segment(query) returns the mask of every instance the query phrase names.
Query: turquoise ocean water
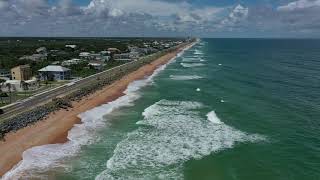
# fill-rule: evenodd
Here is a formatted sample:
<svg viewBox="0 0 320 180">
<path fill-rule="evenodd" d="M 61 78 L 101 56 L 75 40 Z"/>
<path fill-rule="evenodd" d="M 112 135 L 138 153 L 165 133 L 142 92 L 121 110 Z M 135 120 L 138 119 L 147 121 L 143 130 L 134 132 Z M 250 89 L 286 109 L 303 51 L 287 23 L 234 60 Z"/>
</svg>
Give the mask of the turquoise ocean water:
<svg viewBox="0 0 320 180">
<path fill-rule="evenodd" d="M 132 83 L 126 91 L 126 95 L 113 102 L 94 109 L 80 115 L 84 123 L 73 128 L 69 134 L 70 143 L 62 145 L 50 145 L 33 148 L 24 153 L 24 160 L 14 169 L 7 174 L 4 179 L 16 178 L 29 179 L 89 180 L 130 179 L 179 179 L 204 180 L 320 180 L 320 40 L 222 39 L 203 39 L 198 43 L 186 51 L 166 66 L 162 67 L 151 77 Z"/>
</svg>

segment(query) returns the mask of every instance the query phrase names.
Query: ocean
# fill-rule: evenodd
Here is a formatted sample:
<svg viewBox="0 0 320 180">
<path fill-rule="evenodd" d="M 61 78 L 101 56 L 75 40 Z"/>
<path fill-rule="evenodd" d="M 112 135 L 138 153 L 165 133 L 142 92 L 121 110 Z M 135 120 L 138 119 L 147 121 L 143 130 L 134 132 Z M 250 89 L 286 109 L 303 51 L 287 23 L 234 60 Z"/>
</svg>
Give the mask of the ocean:
<svg viewBox="0 0 320 180">
<path fill-rule="evenodd" d="M 182 53 L 168 64 L 159 68 L 151 77 L 131 83 L 125 93 L 126 95 L 110 103 L 81 114 L 83 124 L 78 125 L 69 132 L 69 142 L 65 144 L 49 145 L 33 148 L 23 154 L 24 160 L 2 179 L 17 177 L 24 179 L 92 180 L 133 179 L 145 179 L 228 180 L 320 180 L 320 40 L 266 39 L 201 39 L 196 45 Z"/>
</svg>

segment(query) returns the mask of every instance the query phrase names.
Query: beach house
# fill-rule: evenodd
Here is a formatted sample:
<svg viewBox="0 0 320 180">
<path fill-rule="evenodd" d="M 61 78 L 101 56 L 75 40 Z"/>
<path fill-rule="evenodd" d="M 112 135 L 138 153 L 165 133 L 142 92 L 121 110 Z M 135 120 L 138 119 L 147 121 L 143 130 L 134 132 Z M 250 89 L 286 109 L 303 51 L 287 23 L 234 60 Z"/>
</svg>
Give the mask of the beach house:
<svg viewBox="0 0 320 180">
<path fill-rule="evenodd" d="M 71 45 L 65 45 L 66 48 L 70 48 L 74 49 L 78 46 L 77 45 L 73 45 L 69 44 Z"/>
<path fill-rule="evenodd" d="M 19 92 L 30 91 L 37 90 L 39 88 L 39 84 L 38 84 L 36 79 L 33 79 L 24 81 L 20 80 L 8 80 L 0 85 L 2 93 L 3 92 Z"/>
<path fill-rule="evenodd" d="M 73 59 L 64 61 L 60 64 L 63 66 L 68 66 L 75 65 L 85 62 L 85 60 L 73 58 Z"/>
<path fill-rule="evenodd" d="M 86 52 L 81 52 L 79 55 L 80 58 L 83 59 L 90 59 L 90 54 L 92 53 Z"/>
<path fill-rule="evenodd" d="M 114 56 L 114 60 L 119 61 L 131 61 L 132 60 L 131 55 L 130 53 L 122 53 L 120 54 L 115 54 Z"/>
<path fill-rule="evenodd" d="M 112 54 L 116 54 L 121 52 L 119 49 L 115 48 L 108 48 L 107 51 L 108 51 Z"/>
<path fill-rule="evenodd" d="M 31 79 L 32 73 L 31 69 L 29 65 L 19 65 L 21 66 L 17 66 L 11 69 L 11 72 L 12 80 L 23 80 L 23 81 Z"/>
<path fill-rule="evenodd" d="M 11 76 L 11 74 L 9 70 L 5 69 L 0 69 L 0 79 L 9 80 L 10 80 Z"/>
<path fill-rule="evenodd" d="M 47 51 L 46 47 L 39 47 L 41 48 L 37 48 L 36 51 L 37 53 L 42 54 L 46 54 L 47 52 Z"/>
<path fill-rule="evenodd" d="M 90 61 L 88 65 L 89 65 L 89 67 L 95 68 L 94 69 L 99 71 L 102 70 L 105 64 L 103 62 L 95 60 L 96 61 Z"/>
<path fill-rule="evenodd" d="M 54 80 L 58 81 L 62 80 L 66 80 L 70 79 L 71 74 L 71 70 L 62 66 L 54 65 L 50 65 L 38 70 L 40 77 L 41 80 L 49 80 L 53 81 Z"/>
</svg>

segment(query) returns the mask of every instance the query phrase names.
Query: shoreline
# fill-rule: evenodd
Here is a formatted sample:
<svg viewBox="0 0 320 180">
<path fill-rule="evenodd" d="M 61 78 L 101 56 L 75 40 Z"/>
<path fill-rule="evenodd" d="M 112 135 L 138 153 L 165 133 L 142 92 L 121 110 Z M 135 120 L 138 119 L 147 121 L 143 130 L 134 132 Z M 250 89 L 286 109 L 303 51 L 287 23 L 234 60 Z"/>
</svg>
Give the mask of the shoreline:
<svg viewBox="0 0 320 180">
<path fill-rule="evenodd" d="M 72 102 L 73 107 L 67 110 L 60 110 L 49 114 L 49 116 L 43 120 L 38 122 L 35 124 L 25 128 L 21 129 L 16 132 L 9 133 L 6 137 L 6 141 L 0 143 L 0 152 L 2 155 L 0 158 L 0 177 L 10 170 L 22 160 L 22 155 L 24 151 L 33 147 L 50 144 L 62 144 L 68 142 L 68 132 L 73 128 L 75 124 L 82 124 L 81 119 L 77 116 L 80 114 L 103 104 L 113 101 L 124 95 L 123 93 L 131 82 L 142 79 L 152 74 L 160 66 L 166 64 L 186 48 L 192 45 L 193 43 L 179 48 L 172 52 L 166 54 L 148 64 L 141 67 L 137 70 L 126 75 L 119 80 L 88 96 L 83 98 L 78 102 Z"/>
</svg>

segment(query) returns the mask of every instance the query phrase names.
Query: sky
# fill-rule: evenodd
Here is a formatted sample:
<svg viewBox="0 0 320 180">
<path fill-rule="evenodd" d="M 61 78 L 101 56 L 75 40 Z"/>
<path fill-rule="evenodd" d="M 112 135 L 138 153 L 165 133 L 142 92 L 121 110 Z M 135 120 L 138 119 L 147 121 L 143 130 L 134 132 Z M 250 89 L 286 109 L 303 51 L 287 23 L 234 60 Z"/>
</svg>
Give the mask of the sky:
<svg viewBox="0 0 320 180">
<path fill-rule="evenodd" d="M 254 38 L 259 37 L 265 38 L 269 37 L 282 38 L 320 38 L 320 0 L 0 0 L 0 36 L 34 36 L 39 37 L 43 36 L 50 37 L 156 37 L 184 37 L 188 36 L 197 37 L 250 37 Z"/>
</svg>

